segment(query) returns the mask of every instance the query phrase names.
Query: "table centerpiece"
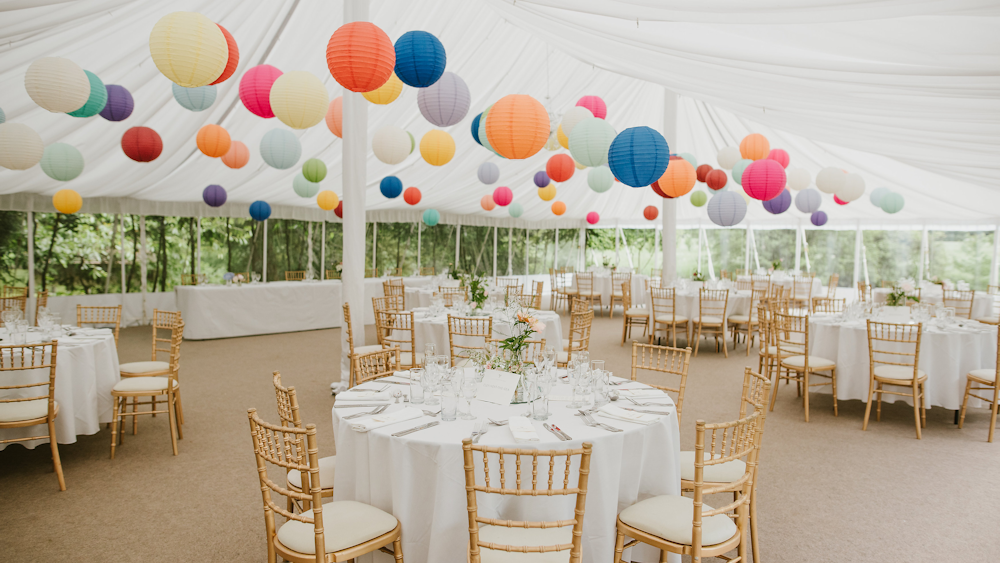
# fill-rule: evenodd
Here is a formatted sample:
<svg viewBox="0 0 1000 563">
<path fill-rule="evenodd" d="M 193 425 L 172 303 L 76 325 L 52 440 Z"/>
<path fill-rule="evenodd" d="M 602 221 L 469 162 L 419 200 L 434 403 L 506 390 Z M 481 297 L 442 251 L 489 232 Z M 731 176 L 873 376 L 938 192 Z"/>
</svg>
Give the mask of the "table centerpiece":
<svg viewBox="0 0 1000 563">
<path fill-rule="evenodd" d="M 520 379 L 512 403 L 516 404 L 527 402 L 528 396 L 527 383 L 525 377 L 525 366 L 529 359 L 525 357 L 529 347 L 528 340 L 532 335 L 545 329 L 545 325 L 528 311 L 516 304 L 495 311 L 501 322 L 494 324 L 495 332 L 497 327 L 510 327 L 510 333 L 505 339 L 487 342 L 485 358 L 485 369 L 491 369 L 519 375 Z"/>
</svg>

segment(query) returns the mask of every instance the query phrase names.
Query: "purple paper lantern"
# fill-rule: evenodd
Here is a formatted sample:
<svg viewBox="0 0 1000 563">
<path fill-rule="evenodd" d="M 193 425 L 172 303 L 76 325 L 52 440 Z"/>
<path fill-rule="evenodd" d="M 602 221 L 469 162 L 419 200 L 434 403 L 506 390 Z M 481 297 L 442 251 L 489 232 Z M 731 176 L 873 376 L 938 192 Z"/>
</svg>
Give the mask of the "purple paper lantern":
<svg viewBox="0 0 1000 563">
<path fill-rule="evenodd" d="M 98 113 L 105 119 L 111 121 L 122 121 L 130 116 L 134 108 L 134 101 L 132 95 L 125 87 L 114 84 L 107 84 L 105 87 L 107 91 L 107 101 L 105 107 Z"/>
<path fill-rule="evenodd" d="M 471 99 L 469 90 L 465 82 L 456 74 L 449 72 L 444 72 L 438 80 L 428 87 L 420 89 L 418 93 L 418 106 L 421 113 L 428 121 L 439 127 L 445 127 L 457 124 L 465 117 L 470 107 Z"/>
<path fill-rule="evenodd" d="M 763 201 L 763 207 L 769 212 L 776 215 L 785 212 L 790 208 L 792 201 L 792 197 L 790 192 L 788 189 L 784 189 L 779 195 L 769 200 Z"/>
<path fill-rule="evenodd" d="M 548 186 L 551 181 L 549 177 L 545 171 L 538 171 L 534 176 L 534 181 L 535 185 L 539 188 L 543 188 Z"/>
<path fill-rule="evenodd" d="M 812 224 L 818 227 L 826 224 L 828 220 L 827 214 L 823 211 L 817 211 L 811 214 L 810 220 Z"/>
<path fill-rule="evenodd" d="M 205 203 L 212 207 L 220 207 L 227 201 L 227 194 L 224 188 L 219 185 L 212 184 L 206 187 L 203 191 L 203 199 Z"/>
</svg>

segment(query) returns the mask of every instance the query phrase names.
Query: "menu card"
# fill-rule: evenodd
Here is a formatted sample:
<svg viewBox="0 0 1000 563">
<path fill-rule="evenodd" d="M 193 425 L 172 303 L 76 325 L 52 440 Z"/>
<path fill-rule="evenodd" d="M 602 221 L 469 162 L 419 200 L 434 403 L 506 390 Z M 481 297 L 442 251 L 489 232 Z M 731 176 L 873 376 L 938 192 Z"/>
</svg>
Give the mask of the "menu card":
<svg viewBox="0 0 1000 563">
<path fill-rule="evenodd" d="M 476 394 L 475 399 L 499 405 L 509 405 L 512 400 L 521 375 L 494 370 L 487 370 Z"/>
</svg>

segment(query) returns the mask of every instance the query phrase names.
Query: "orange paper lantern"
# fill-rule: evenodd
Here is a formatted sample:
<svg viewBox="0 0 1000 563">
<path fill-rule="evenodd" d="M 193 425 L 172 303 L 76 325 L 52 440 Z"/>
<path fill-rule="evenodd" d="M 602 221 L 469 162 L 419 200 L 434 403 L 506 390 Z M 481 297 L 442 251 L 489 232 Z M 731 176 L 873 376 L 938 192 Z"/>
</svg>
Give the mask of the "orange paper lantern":
<svg viewBox="0 0 1000 563">
<path fill-rule="evenodd" d="M 566 210 L 566 205 L 561 201 L 555 201 L 551 206 L 551 210 L 554 215 L 560 216 L 564 214 Z"/>
<path fill-rule="evenodd" d="M 646 219 L 651 221 L 655 220 L 658 216 L 659 212 L 658 207 L 650 205 L 644 208 L 643 214 Z"/>
<path fill-rule="evenodd" d="M 758 160 L 763 159 L 767 157 L 770 151 L 770 146 L 768 141 L 762 134 L 754 133 L 745 137 L 740 144 L 740 152 L 743 159 Z"/>
<path fill-rule="evenodd" d="M 481 206 L 484 210 L 489 211 L 493 210 L 497 206 L 489 193 L 481 198 Z"/>
<path fill-rule="evenodd" d="M 395 49 L 387 34 L 371 22 L 355 21 L 344 25 L 337 29 L 329 40 L 327 50 L 327 63 L 332 76 L 344 87 L 354 92 L 370 92 L 384 85 L 392 75 L 396 63 Z"/>
<path fill-rule="evenodd" d="M 327 126 L 332 133 L 339 138 L 342 138 L 342 104 L 343 100 L 341 96 L 338 96 L 330 102 L 325 119 Z"/>
<path fill-rule="evenodd" d="M 409 187 L 404 191 L 403 196 L 405 202 L 410 205 L 416 205 L 421 201 L 422 195 L 419 189 L 415 187 Z"/>
<path fill-rule="evenodd" d="M 498 154 L 510 159 L 525 159 L 539 152 L 546 145 L 550 132 L 550 124 L 547 111 L 542 104 L 530 96 L 526 95 L 513 94 L 504 97 L 494 104 L 487 115 L 485 129 L 489 143 Z"/>
<path fill-rule="evenodd" d="M 573 160 L 569 155 L 563 154 L 559 154 L 551 157 L 546 164 L 546 172 L 550 179 L 556 182 L 563 182 L 569 180 L 572 176 L 575 170 L 575 164 Z"/>
<path fill-rule="evenodd" d="M 666 171 L 656 182 L 659 188 L 667 197 L 674 198 L 684 196 L 693 189 L 697 180 L 695 168 L 686 160 L 677 156 L 671 156 Z"/>
<path fill-rule="evenodd" d="M 231 145 L 231 140 L 229 134 L 223 127 L 213 124 L 209 124 L 202 127 L 197 134 L 196 141 L 198 148 L 206 155 L 210 157 L 216 158 L 224 156 L 229 150 Z"/>
<path fill-rule="evenodd" d="M 238 46 L 234 38 L 227 29 L 220 25 L 216 24 L 222 32 L 226 40 L 228 48 L 228 59 L 224 72 L 210 85 L 214 85 L 224 81 L 231 77 L 237 68 L 239 61 L 239 53 Z"/>
<path fill-rule="evenodd" d="M 250 156 L 249 151 L 244 143 L 237 141 L 233 141 L 230 146 L 229 150 L 221 158 L 222 162 L 228 167 L 233 169 L 237 169 L 241 168 L 247 164 Z"/>
</svg>

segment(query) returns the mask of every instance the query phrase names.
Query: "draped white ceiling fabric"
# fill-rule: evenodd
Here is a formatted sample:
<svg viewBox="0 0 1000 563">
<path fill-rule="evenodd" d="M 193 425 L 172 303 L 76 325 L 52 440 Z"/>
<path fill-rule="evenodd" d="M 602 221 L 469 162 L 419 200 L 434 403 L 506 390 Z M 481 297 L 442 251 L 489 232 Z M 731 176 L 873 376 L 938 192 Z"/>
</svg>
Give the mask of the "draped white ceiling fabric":
<svg viewBox="0 0 1000 563">
<path fill-rule="evenodd" d="M 444 223 L 574 228 L 593 210 L 602 215 L 600 225 L 650 226 L 641 209 L 662 202 L 649 188 L 637 189 L 618 184 L 602 195 L 588 189 L 585 169 L 558 186 L 557 199 L 567 204 L 566 215 L 555 217 L 530 180 L 554 152 L 544 151 L 524 161 L 506 161 L 475 143 L 469 131 L 473 117 L 505 94 L 530 94 L 558 117 L 584 95 L 598 95 L 607 102 L 609 123 L 618 131 L 638 125 L 662 128 L 664 87 L 679 93 L 678 140 L 671 152 L 686 152 L 715 167 L 717 150 L 757 131 L 791 155 L 791 167 L 807 168 L 813 178 L 823 167 L 834 166 L 863 175 L 868 190 L 862 199 L 840 207 L 825 193 L 822 209 L 830 215 L 829 227 L 862 224 L 995 224 L 1000 215 L 1000 4 L 974 0 L 761 0 L 651 1 L 645 0 L 373 0 L 370 18 L 394 40 L 408 30 L 426 30 L 440 37 L 448 53 L 447 69 L 465 79 L 473 97 L 465 120 L 447 129 L 458 145 L 452 162 L 438 168 L 425 163 L 416 149 L 401 165 L 384 165 L 370 150 L 371 135 L 383 126 L 403 127 L 418 140 L 434 127 L 420 115 L 413 87 L 388 106 L 370 105 L 366 208 L 369 221 L 415 221 L 425 209 L 439 209 Z M 244 217 L 252 200 L 267 200 L 278 217 L 338 220 L 291 190 L 299 166 L 280 171 L 265 164 L 258 153 L 262 136 L 282 123 L 253 116 L 238 99 L 239 77 L 252 66 L 267 63 L 284 71 L 307 70 L 323 80 L 332 98 L 343 92 L 326 68 L 325 45 L 342 20 L 342 3 L 328 0 L 152 0 L 17 1 L 0 1 L 0 104 L 8 122 L 23 122 L 38 131 L 46 145 L 63 141 L 83 152 L 86 170 L 70 183 L 53 181 L 37 166 L 27 171 L 0 170 L 0 209 L 51 210 L 50 196 L 63 187 L 77 190 L 85 199 L 83 211 Z M 210 109 L 194 114 L 173 100 L 170 82 L 155 68 L 148 51 L 148 33 L 159 17 L 176 10 L 199 11 L 228 29 L 240 46 L 240 63 L 235 76 L 218 86 L 218 97 Z M 34 105 L 23 87 L 25 70 L 34 59 L 47 56 L 67 57 L 106 82 L 126 86 L 136 100 L 134 113 L 122 123 L 50 113 Z M 199 152 L 194 141 L 199 127 L 217 122 L 250 148 L 250 164 L 236 171 Z M 321 187 L 341 193 L 341 142 L 322 124 L 296 133 L 304 147 L 301 161 L 322 158 L 331 170 Z M 123 131 L 140 124 L 154 129 L 163 137 L 164 153 L 152 163 L 136 163 L 119 148 Z M 525 212 L 519 220 L 510 219 L 505 208 L 483 211 L 478 201 L 498 185 L 510 186 Z M 377 184 L 389 173 L 420 189 L 424 197 L 417 207 L 381 195 Z M 795 209 L 774 217 L 753 200 L 746 219 L 757 226 L 795 224 L 809 218 Z M 869 203 L 867 194 L 881 185 L 904 195 L 904 210 L 891 216 Z M 677 203 L 679 224 L 708 224 L 706 208 L 694 208 L 685 197 Z M 203 188 L 218 183 L 227 189 L 230 202 L 217 210 L 200 202 Z M 484 187 L 475 172 L 486 160 L 499 164 L 499 183 Z"/>
</svg>

